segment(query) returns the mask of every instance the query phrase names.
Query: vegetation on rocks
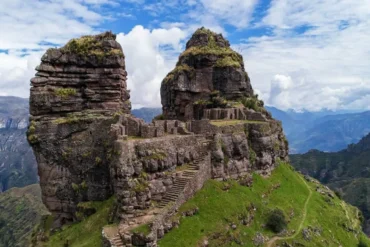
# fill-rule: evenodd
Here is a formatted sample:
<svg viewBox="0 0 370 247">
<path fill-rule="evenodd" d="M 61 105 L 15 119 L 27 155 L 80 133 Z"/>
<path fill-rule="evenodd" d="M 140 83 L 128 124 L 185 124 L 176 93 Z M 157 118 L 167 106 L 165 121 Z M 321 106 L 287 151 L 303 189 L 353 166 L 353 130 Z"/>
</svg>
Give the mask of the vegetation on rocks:
<svg viewBox="0 0 370 247">
<path fill-rule="evenodd" d="M 54 90 L 55 94 L 56 95 L 62 98 L 63 99 L 68 99 L 68 98 L 76 95 L 77 93 L 76 89 L 72 88 L 58 88 Z"/>
<path fill-rule="evenodd" d="M 123 56 L 123 55 L 122 51 L 118 49 L 114 49 L 104 50 L 103 47 L 103 40 L 98 38 L 94 36 L 84 36 L 78 39 L 73 39 L 66 44 L 61 50 L 66 53 L 79 55 L 82 56 L 87 56 L 91 55 L 95 56 L 99 58 L 103 58 L 107 56 L 117 55 L 119 56 Z M 113 39 L 113 34 L 111 33 L 105 33 L 105 39 Z"/>
<path fill-rule="evenodd" d="M 186 64 L 184 64 L 176 66 L 174 70 L 173 70 L 164 78 L 163 83 L 167 83 L 174 79 L 176 76 L 182 72 L 187 74 L 190 77 L 188 78 L 192 78 L 195 76 L 195 72 L 194 68 L 190 67 Z"/>
<path fill-rule="evenodd" d="M 141 225 L 131 230 L 132 233 L 141 234 L 143 234 L 145 236 L 149 235 L 151 231 L 151 229 L 149 225 L 150 224 L 145 224 Z"/>
<path fill-rule="evenodd" d="M 258 99 L 258 95 L 255 95 L 251 97 L 243 97 L 240 101 L 246 108 L 251 109 L 252 109 L 257 112 L 261 112 L 262 111 L 264 106 L 264 102 L 263 101 Z"/>
<path fill-rule="evenodd" d="M 234 60 L 232 56 L 226 56 L 228 57 L 224 57 L 221 59 L 217 60 L 216 64 L 214 65 L 217 67 L 231 67 L 240 68 L 241 66 L 240 61 L 236 60 Z"/>
</svg>

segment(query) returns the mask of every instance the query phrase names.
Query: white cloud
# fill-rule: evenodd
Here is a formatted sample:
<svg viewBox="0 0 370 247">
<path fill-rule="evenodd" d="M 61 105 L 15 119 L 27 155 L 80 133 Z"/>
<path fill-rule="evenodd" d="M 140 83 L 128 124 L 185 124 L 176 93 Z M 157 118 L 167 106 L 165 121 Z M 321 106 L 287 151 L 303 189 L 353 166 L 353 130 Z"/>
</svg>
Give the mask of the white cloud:
<svg viewBox="0 0 370 247">
<path fill-rule="evenodd" d="M 101 7 L 107 5 L 115 5 L 117 1 L 109 0 L 34 0 L 25 2 L 24 0 L 1 0 L 0 17 L 0 90 L 0 95 L 11 95 L 23 97 L 29 97 L 29 81 L 35 74 L 34 68 L 39 64 L 42 53 L 51 46 L 61 45 L 65 43 L 70 39 L 81 35 L 94 33 L 96 27 L 108 17 L 104 17 L 104 12 Z"/>
<path fill-rule="evenodd" d="M 204 12 L 208 15 L 215 17 L 217 19 L 221 19 L 225 21 L 229 24 L 234 26 L 238 28 L 244 28 L 248 26 L 252 16 L 253 12 L 258 1 L 256 0 L 200 0 L 204 8 Z"/>
<path fill-rule="evenodd" d="M 108 4 L 112 4 L 114 1 L 102 0 L 39 0 L 27 1 L 27 5 L 23 0 L 2 0 L 0 11 L 0 31 L 1 35 L 0 44 L 0 49 L 4 50 L 11 49 L 42 49 L 45 47 L 40 43 L 46 42 L 61 44 L 73 37 L 94 32 L 94 27 L 102 22 L 105 18 L 102 14 L 94 10 L 99 5 Z"/>
<path fill-rule="evenodd" d="M 246 64 L 246 68 L 250 74 L 253 86 L 262 92 L 265 101 L 269 104 L 285 109 L 292 108 L 298 110 L 305 109 L 315 111 L 325 108 L 332 109 L 369 109 L 367 100 L 370 93 L 370 62 L 369 58 L 370 52 L 370 7 L 367 1 L 343 1 L 331 0 L 325 1 L 313 0 L 277 0 L 272 3 L 267 15 L 258 26 L 262 28 L 265 24 L 272 29 L 273 36 L 254 37 L 249 38 L 245 44 L 237 47 L 243 51 Z"/>
<path fill-rule="evenodd" d="M 152 30 L 146 29 L 142 26 L 136 26 L 127 34 L 121 33 L 117 35 L 117 40 L 122 45 L 126 60 L 126 68 L 128 72 L 128 86 L 131 91 L 131 100 L 134 108 L 145 106 L 148 107 L 160 107 L 160 86 L 163 79 L 175 66 L 178 54 L 183 48 L 180 42 L 186 37 L 186 33 L 182 30 L 176 27 L 172 27 L 168 29 L 154 29 Z"/>
</svg>

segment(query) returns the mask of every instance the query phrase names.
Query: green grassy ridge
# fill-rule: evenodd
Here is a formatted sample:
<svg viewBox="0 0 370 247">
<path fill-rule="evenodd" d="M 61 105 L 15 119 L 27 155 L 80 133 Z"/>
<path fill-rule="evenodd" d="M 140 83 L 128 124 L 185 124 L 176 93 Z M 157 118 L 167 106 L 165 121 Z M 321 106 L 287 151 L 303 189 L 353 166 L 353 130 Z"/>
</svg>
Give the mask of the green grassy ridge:
<svg viewBox="0 0 370 247">
<path fill-rule="evenodd" d="M 35 184 L 21 188 L 13 188 L 6 192 L 0 194 L 0 247 L 27 246 L 31 237 L 32 230 L 38 223 L 42 216 L 49 213 L 43 204 L 41 198 L 41 191 L 39 185 Z"/>
<path fill-rule="evenodd" d="M 114 206 L 115 198 L 113 197 L 108 200 L 101 202 L 89 202 L 88 205 L 89 207 L 93 207 L 97 210 L 96 213 L 78 223 L 63 227 L 62 230 L 50 236 L 48 241 L 38 246 L 47 247 L 64 247 L 64 245 L 68 239 L 69 247 L 102 247 L 102 235 L 101 235 L 103 227 L 109 224 L 109 220 L 108 220 Z"/>
<path fill-rule="evenodd" d="M 307 203 L 307 216 L 303 222 L 303 209 L 309 195 L 309 191 L 302 177 L 288 165 L 282 163 L 273 173 L 270 178 L 265 179 L 255 173 L 253 176 L 254 182 L 251 188 L 241 186 L 235 181 L 228 182 L 231 186 L 228 191 L 223 190 L 225 183 L 212 180 L 208 181 L 202 189 L 190 200 L 181 207 L 179 214 L 184 211 L 195 206 L 199 208 L 199 213 L 193 217 L 181 218 L 181 225 L 169 232 L 159 243 L 160 247 L 174 246 L 183 247 L 199 246 L 206 238 L 210 246 L 255 246 L 252 241 L 258 232 L 271 238 L 276 235 L 263 227 L 270 211 L 276 208 L 282 209 L 288 218 L 294 211 L 294 215 L 288 225 L 288 231 L 297 230 L 301 224 L 303 228 L 310 227 L 319 227 L 323 229 L 322 236 L 313 236 L 310 242 L 304 241 L 302 233 L 298 233 L 296 237 L 288 242 L 300 241 L 306 246 L 338 246 L 338 242 L 345 246 L 357 246 L 359 241 L 353 233 L 348 233 L 342 225 L 356 225 L 356 231 L 360 231 L 360 223 L 357 216 L 357 209 L 342 202 L 337 198 L 331 200 L 330 205 L 325 197 L 315 191 L 317 184 L 308 183 L 312 193 L 312 197 Z M 256 209 L 254 219 L 249 227 L 240 224 L 240 215 L 248 214 L 247 208 L 252 202 Z M 233 231 L 229 225 L 234 224 L 238 227 Z M 349 219 L 347 218 L 343 207 L 347 210 Z M 329 242 L 321 242 L 325 239 Z M 364 237 L 362 231 L 360 235 Z"/>
<path fill-rule="evenodd" d="M 340 192 L 344 200 L 359 208 L 362 211 L 367 222 L 370 222 L 370 196 L 368 192 L 370 189 L 370 150 L 367 148 L 370 137 L 364 137 L 360 143 L 351 145 L 346 149 L 339 152 L 327 153 L 314 150 L 304 154 L 289 155 L 292 163 L 295 168 L 316 178 L 333 189 Z M 365 231 L 370 233 L 370 227 L 365 223 Z"/>
</svg>

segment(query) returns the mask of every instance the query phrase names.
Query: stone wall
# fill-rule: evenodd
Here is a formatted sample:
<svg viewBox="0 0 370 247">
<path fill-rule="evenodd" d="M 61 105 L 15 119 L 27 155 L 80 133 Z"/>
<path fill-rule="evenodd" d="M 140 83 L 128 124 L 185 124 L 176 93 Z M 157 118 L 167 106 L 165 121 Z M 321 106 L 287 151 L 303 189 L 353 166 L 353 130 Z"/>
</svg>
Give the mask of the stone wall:
<svg viewBox="0 0 370 247">
<path fill-rule="evenodd" d="M 160 138 L 148 139 L 142 139 L 116 142 L 116 150 L 120 150 L 121 154 L 116 165 L 111 170 L 111 177 L 114 178 L 114 190 L 121 209 L 121 217 L 125 220 L 136 217 L 141 214 L 143 210 L 148 209 L 151 205 L 151 201 L 159 201 L 165 193 L 172 185 L 176 177 L 174 172 L 177 167 L 187 164 L 198 157 L 202 146 L 202 143 L 206 141 L 202 136 L 190 135 L 188 136 L 168 136 Z"/>
<path fill-rule="evenodd" d="M 203 112 L 202 119 L 217 120 L 241 120 L 260 121 L 267 121 L 266 117 L 263 113 L 259 112 L 255 112 L 254 110 L 245 108 L 214 108 L 210 109 L 204 109 Z"/>
<path fill-rule="evenodd" d="M 138 244 L 155 247 L 157 244 L 158 239 L 162 238 L 166 232 L 170 230 L 178 224 L 178 222 L 174 222 L 173 216 L 176 214 L 181 205 L 193 197 L 196 192 L 202 188 L 205 182 L 211 178 L 211 168 L 210 164 L 211 160 L 211 156 L 207 155 L 204 160 L 199 166 L 199 170 L 195 176 L 188 182 L 176 201 L 164 208 L 158 213 L 153 221 L 149 223 L 151 231 L 150 235 L 144 236 L 140 234 L 135 234 L 128 232 L 126 232 L 123 237 L 125 246 L 139 246 Z M 199 147 L 204 149 L 204 147 Z"/>
<path fill-rule="evenodd" d="M 288 160 L 288 146 L 280 123 L 276 121 L 269 121 L 258 123 L 244 123 L 227 126 L 217 127 L 218 131 L 213 135 L 212 154 L 212 178 L 219 178 L 230 177 L 235 178 L 242 177 L 248 173 L 257 172 L 263 175 L 269 175 L 276 165 L 278 159 L 283 160 Z"/>
</svg>

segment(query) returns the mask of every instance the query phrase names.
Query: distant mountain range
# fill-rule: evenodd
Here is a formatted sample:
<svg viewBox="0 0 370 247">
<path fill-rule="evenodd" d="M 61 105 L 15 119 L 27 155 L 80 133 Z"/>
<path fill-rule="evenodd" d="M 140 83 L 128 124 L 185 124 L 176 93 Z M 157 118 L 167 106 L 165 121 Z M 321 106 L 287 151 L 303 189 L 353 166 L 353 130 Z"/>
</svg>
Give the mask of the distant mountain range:
<svg viewBox="0 0 370 247">
<path fill-rule="evenodd" d="M 358 113 L 344 113 L 340 114 L 328 111 L 324 111 L 315 113 L 309 112 L 299 113 L 292 111 L 284 111 L 271 107 L 267 107 L 274 117 L 282 121 L 284 130 L 289 141 L 291 153 L 304 153 L 312 149 L 317 149 L 323 151 L 338 151 L 345 148 L 350 144 L 355 143 L 359 141 L 370 132 L 370 111 Z"/>
<path fill-rule="evenodd" d="M 338 191 L 342 195 L 344 200 L 361 209 L 365 217 L 366 221 L 365 229 L 368 234 L 370 234 L 370 154 L 370 134 L 369 134 L 356 144 L 349 145 L 348 148 L 338 152 L 329 153 L 316 150 L 312 150 L 305 154 L 290 155 L 291 163 L 296 169 L 317 179 L 331 188 Z"/>
<path fill-rule="evenodd" d="M 348 113 L 338 114 L 334 112 L 324 111 L 315 113 L 309 112 L 299 113 L 292 111 L 284 111 L 271 107 L 266 107 L 275 118 L 282 121 L 284 129 L 290 144 L 290 149 L 291 153 L 303 153 L 313 149 L 318 149 L 324 151 L 338 151 L 348 146 L 349 144 L 358 142 L 364 136 L 370 132 L 370 112 L 356 113 Z M 0 192 L 13 187 L 20 187 L 39 182 L 38 181 L 36 160 L 26 140 L 26 131 L 28 124 L 28 99 L 24 99 L 15 97 L 4 97 L 0 96 Z M 162 112 L 161 108 L 143 108 L 131 110 L 135 116 L 142 118 L 147 122 L 151 122 L 153 118 Z"/>
</svg>

